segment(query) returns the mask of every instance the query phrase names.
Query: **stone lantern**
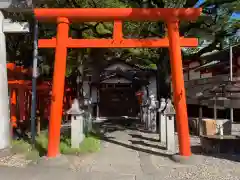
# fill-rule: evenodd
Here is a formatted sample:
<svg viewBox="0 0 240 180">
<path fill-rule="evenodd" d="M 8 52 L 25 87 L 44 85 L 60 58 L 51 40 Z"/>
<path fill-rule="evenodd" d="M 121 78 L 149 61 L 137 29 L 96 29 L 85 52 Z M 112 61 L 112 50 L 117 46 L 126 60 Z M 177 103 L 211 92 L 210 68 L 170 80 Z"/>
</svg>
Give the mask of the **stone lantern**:
<svg viewBox="0 0 240 180">
<path fill-rule="evenodd" d="M 175 122 L 175 113 L 176 115 L 174 107 L 170 99 L 169 100 L 168 98 L 167 103 L 165 110 L 163 112 L 165 116 L 166 120 L 166 147 L 168 151 L 175 152 L 175 130 L 174 126 Z"/>
<path fill-rule="evenodd" d="M 74 99 L 73 103 L 71 107 L 67 112 L 67 114 L 71 115 L 71 147 L 74 148 L 79 148 L 79 144 L 83 141 L 85 137 L 84 132 L 84 111 L 79 109 L 79 103 L 77 99 Z"/>
</svg>

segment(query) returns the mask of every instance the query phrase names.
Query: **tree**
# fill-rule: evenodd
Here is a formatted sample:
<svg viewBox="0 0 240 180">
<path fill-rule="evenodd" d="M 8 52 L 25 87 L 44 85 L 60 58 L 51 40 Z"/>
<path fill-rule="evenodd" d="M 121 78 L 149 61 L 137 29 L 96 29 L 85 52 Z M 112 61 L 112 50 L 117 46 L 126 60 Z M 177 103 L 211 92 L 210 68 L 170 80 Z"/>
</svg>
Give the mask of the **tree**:
<svg viewBox="0 0 240 180">
<path fill-rule="evenodd" d="M 239 10 L 239 0 L 208 0 L 199 6 L 203 8 L 203 12 L 200 18 L 195 22 L 185 22 L 181 23 L 180 30 L 180 35 L 191 36 L 196 36 L 200 39 L 200 43 L 209 38 L 211 41 L 208 46 L 202 48 L 194 49 L 193 53 L 188 53 L 182 52 L 186 59 L 199 59 L 200 56 L 205 53 L 217 49 L 222 49 L 225 38 L 233 36 L 239 27 L 239 21 L 231 21 L 230 18 L 232 13 Z M 169 58 L 167 49 L 157 49 L 159 59 L 153 58 L 152 64 L 156 64 L 159 73 L 158 76 L 159 78 L 157 82 L 161 81 L 161 88 L 158 82 L 158 89 L 162 91 L 157 93 L 162 97 L 170 97 L 170 80 L 169 82 L 170 73 Z M 139 5 L 142 4 L 146 7 L 156 7 L 160 8 L 167 7 L 185 7 L 183 8 L 193 7 L 199 0 L 190 0 L 182 1 L 174 0 L 170 1 L 164 0 L 161 1 L 157 0 L 147 0 L 143 1 L 139 0 Z M 165 34 L 165 25 L 161 21 L 156 23 L 146 23 L 143 27 L 140 35 L 147 36 L 154 36 L 163 37 Z M 200 31 L 201 35 L 197 36 Z M 147 57 L 141 55 L 141 57 Z M 156 52 L 153 51 L 154 55 Z"/>
<path fill-rule="evenodd" d="M 199 6 L 203 8 L 203 12 L 200 18 L 195 22 L 182 22 L 180 25 L 180 34 L 186 36 L 197 36 L 200 40 L 200 45 L 205 40 L 211 41 L 206 47 L 196 48 L 192 50 L 186 49 L 183 50 L 183 56 L 187 59 L 196 59 L 203 54 L 210 51 L 223 48 L 223 43 L 226 37 L 232 36 L 239 27 L 239 21 L 231 21 L 230 17 L 232 13 L 239 10 L 239 0 L 207 0 Z M 157 68 L 158 72 L 158 91 L 159 97 L 170 97 L 170 71 L 168 49 L 162 48 L 158 49 L 139 49 L 103 50 L 90 49 L 81 51 L 70 50 L 68 67 L 69 73 L 78 66 L 85 54 L 89 54 L 91 60 L 95 63 L 99 63 L 99 61 L 93 61 L 96 57 L 95 54 L 104 59 L 104 56 L 120 56 L 122 59 L 145 66 L 150 67 Z M 153 8 L 176 7 L 185 7 L 183 8 L 193 7 L 199 0 L 115 0 L 60 0 L 56 1 L 50 0 L 42 1 L 36 6 L 40 7 L 74 7 L 78 8 L 93 7 L 101 8 L 104 7 L 144 7 Z M 145 22 L 141 23 L 125 22 L 124 27 L 124 34 L 129 37 L 147 38 L 148 37 L 165 37 L 165 24 L 162 22 Z M 83 37 L 87 38 L 92 37 L 103 38 L 108 38 L 112 36 L 112 23 L 105 23 L 99 22 L 97 23 L 89 23 L 75 24 L 71 25 L 71 31 L 75 36 L 79 38 Z M 40 37 L 50 37 L 55 36 L 55 25 L 40 25 Z M 31 42 L 29 39 L 25 41 L 16 41 L 14 38 L 10 43 L 14 47 L 12 50 L 20 49 L 23 52 L 29 52 L 32 48 L 23 49 L 22 42 L 26 43 L 25 47 L 32 47 Z M 43 52 L 48 57 L 53 57 L 53 52 L 48 50 Z M 25 19 L 28 19 L 28 15 L 23 15 Z M 99 51 L 96 53 L 90 52 L 92 51 Z M 30 22 L 33 22 L 30 17 Z"/>
</svg>

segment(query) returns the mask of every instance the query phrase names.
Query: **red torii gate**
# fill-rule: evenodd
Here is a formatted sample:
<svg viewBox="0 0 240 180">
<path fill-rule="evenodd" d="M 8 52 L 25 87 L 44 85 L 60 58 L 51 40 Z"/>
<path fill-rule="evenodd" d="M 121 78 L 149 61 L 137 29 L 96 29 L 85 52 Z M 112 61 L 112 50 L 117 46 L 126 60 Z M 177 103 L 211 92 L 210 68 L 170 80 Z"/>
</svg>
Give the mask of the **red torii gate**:
<svg viewBox="0 0 240 180">
<path fill-rule="evenodd" d="M 55 48 L 55 60 L 53 80 L 52 100 L 49 129 L 48 157 L 55 157 L 59 154 L 60 132 L 62 111 L 62 107 L 64 91 L 64 85 L 66 66 L 67 48 L 151 48 L 155 48 L 164 47 L 169 48 L 171 63 L 172 82 L 174 95 L 174 103 L 176 111 L 177 127 L 180 150 L 180 155 L 186 157 L 191 156 L 190 141 L 188 123 L 184 83 L 182 66 L 181 51 L 181 46 L 198 46 L 198 41 L 194 38 L 183 38 L 179 36 L 179 20 L 195 20 L 201 14 L 201 9 L 195 8 L 182 8 L 178 9 L 174 8 L 155 8 L 151 9 L 145 8 L 76 8 L 62 8 L 58 9 L 52 8 L 36 8 L 34 11 L 35 17 L 42 22 L 52 22 L 57 23 L 57 37 L 52 39 L 39 39 L 39 48 Z M 165 22 L 167 26 L 168 37 L 160 39 L 123 39 L 122 22 L 126 20 L 135 21 L 157 21 L 161 20 Z M 73 22 L 97 22 L 100 21 L 114 21 L 113 39 L 72 39 L 69 35 L 69 24 Z"/>
</svg>

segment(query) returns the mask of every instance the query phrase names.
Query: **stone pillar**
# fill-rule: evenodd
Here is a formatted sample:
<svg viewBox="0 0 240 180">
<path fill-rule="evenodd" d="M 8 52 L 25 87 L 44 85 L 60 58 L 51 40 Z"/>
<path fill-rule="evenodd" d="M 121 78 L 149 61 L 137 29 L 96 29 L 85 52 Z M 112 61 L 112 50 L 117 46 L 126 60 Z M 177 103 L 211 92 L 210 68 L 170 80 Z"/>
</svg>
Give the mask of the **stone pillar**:
<svg viewBox="0 0 240 180">
<path fill-rule="evenodd" d="M 175 152 L 176 145 L 175 142 L 175 133 L 174 128 L 175 114 L 175 110 L 173 105 L 170 99 L 169 101 L 168 99 L 167 104 L 167 105 L 164 111 L 164 113 L 166 117 L 166 147 L 168 151 L 176 153 Z"/>
<path fill-rule="evenodd" d="M 6 56 L 6 48 L 5 35 L 3 31 L 3 25 L 4 17 L 2 12 L 0 10 L 0 150 L 3 149 L 8 148 L 10 145 L 10 139 L 11 135 L 10 131 L 10 127 L 9 106 L 8 87 L 7 71 Z"/>
</svg>

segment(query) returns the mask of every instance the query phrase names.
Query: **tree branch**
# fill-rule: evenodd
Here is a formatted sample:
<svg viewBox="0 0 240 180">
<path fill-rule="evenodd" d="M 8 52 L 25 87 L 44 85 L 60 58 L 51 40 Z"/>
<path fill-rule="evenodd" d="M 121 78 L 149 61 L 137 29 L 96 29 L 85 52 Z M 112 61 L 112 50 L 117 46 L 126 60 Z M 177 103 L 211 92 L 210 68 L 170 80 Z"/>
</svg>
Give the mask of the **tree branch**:
<svg viewBox="0 0 240 180">
<path fill-rule="evenodd" d="M 199 0 L 187 0 L 184 6 L 182 7 L 186 8 L 189 8 L 194 6 Z"/>
<path fill-rule="evenodd" d="M 158 8 L 164 8 L 165 5 L 164 0 L 152 0 L 152 4 L 153 2 L 156 6 L 157 5 Z"/>
<path fill-rule="evenodd" d="M 76 8 L 81 8 L 81 6 L 75 1 L 77 0 L 67 0 L 67 2 L 71 7 Z"/>
<path fill-rule="evenodd" d="M 216 47 L 221 43 L 219 39 L 216 38 L 212 43 L 207 46 L 203 48 L 197 52 L 193 54 L 183 56 L 186 58 L 184 59 L 187 59 L 192 60 L 190 59 L 200 60 L 199 57 L 203 54 L 208 52 L 212 52 L 214 50 L 219 49 L 219 50 L 221 49 Z"/>
<path fill-rule="evenodd" d="M 97 8 L 97 5 L 95 1 L 93 0 L 91 0 L 92 4 L 93 7 L 96 8 Z"/>
</svg>

